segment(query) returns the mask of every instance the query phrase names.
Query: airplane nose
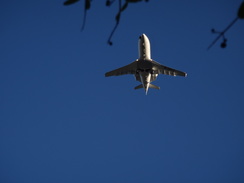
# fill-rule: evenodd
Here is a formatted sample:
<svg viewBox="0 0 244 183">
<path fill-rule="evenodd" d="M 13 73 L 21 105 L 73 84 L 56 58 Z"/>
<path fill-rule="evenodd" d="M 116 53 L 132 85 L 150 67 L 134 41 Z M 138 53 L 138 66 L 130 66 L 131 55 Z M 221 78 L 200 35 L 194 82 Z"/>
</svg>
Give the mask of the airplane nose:
<svg viewBox="0 0 244 183">
<path fill-rule="evenodd" d="M 139 39 L 141 39 L 145 37 L 147 35 L 143 34 L 140 36 L 139 35 Z"/>
</svg>

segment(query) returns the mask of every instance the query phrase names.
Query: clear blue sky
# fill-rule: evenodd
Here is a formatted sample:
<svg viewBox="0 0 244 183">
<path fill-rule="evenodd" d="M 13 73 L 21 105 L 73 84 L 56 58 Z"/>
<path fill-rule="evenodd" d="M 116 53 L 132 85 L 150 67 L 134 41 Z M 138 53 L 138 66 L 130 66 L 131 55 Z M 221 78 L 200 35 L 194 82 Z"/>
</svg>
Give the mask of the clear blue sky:
<svg viewBox="0 0 244 183">
<path fill-rule="evenodd" d="M 243 118 L 244 108 L 244 71 L 244 20 L 239 20 L 226 34 L 228 45 L 226 49 L 219 48 L 220 41 L 207 52 L 207 47 L 217 36 L 210 33 L 210 29 L 223 30 L 236 16 L 241 0 L 225 0 L 151 1 L 130 5 L 122 15 L 120 24 L 113 38 L 114 46 L 107 45 L 107 39 L 114 25 L 118 6 L 116 2 L 111 8 L 105 7 L 105 1 L 92 1 L 92 7 L 88 13 L 85 31 L 80 31 L 83 18 L 83 1 L 70 6 L 63 6 L 64 0 L 44 1 L 24 1 L 15 0 L 11 1 L 1 1 L 0 22 L 1 22 L 0 39 L 0 183 L 65 183 L 70 182 L 83 183 L 140 183 L 144 182 L 163 183 L 217 183 L 237 183 L 244 182 L 244 122 Z M 158 90 L 150 89 L 147 97 L 143 90 L 132 89 L 139 84 L 132 75 L 105 78 L 104 73 L 130 63 L 138 57 L 138 36 L 143 33 L 147 34 L 151 42 L 152 58 L 164 65 L 189 73 L 187 78 L 160 75 L 154 83 L 162 88 Z"/>
</svg>

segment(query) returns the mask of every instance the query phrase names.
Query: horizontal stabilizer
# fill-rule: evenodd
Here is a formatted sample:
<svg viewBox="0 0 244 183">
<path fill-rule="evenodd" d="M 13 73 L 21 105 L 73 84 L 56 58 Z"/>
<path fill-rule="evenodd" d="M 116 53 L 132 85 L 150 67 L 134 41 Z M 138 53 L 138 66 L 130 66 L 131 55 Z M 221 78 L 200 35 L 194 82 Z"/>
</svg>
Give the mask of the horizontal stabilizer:
<svg viewBox="0 0 244 183">
<path fill-rule="evenodd" d="M 159 89 L 158 90 L 161 88 L 155 85 L 151 84 L 150 83 L 149 88 Z"/>
<path fill-rule="evenodd" d="M 143 88 L 143 87 L 142 83 L 141 85 L 139 85 L 134 88 L 135 90 L 138 89 Z"/>
<path fill-rule="evenodd" d="M 159 89 L 158 90 L 161 88 L 157 86 L 152 84 L 149 84 L 149 88 Z M 144 86 L 142 84 L 137 86 L 133 89 L 138 89 L 143 88 L 143 87 Z"/>
</svg>

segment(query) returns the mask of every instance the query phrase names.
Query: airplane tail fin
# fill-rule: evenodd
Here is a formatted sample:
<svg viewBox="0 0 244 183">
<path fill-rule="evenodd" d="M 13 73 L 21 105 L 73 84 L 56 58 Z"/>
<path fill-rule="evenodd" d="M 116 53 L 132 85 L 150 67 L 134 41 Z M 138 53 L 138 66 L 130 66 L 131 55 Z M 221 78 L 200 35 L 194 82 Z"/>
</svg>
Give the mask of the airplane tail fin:
<svg viewBox="0 0 244 183">
<path fill-rule="evenodd" d="M 158 90 L 161 88 L 157 86 L 152 84 L 149 84 L 149 88 L 159 89 Z M 139 85 L 134 88 L 135 90 L 138 89 L 143 88 L 143 87 L 142 83 L 141 85 Z"/>
</svg>

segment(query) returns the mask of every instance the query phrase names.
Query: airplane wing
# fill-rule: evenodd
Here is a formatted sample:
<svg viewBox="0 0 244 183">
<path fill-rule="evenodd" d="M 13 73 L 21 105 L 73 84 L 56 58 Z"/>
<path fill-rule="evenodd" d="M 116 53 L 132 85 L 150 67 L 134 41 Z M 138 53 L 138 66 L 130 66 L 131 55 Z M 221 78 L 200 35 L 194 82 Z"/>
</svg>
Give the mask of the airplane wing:
<svg viewBox="0 0 244 183">
<path fill-rule="evenodd" d="M 187 73 L 177 70 L 167 67 L 158 63 L 159 62 L 153 61 L 152 60 L 153 66 L 156 70 L 155 70 L 157 74 L 162 74 L 176 76 L 182 76 L 186 77 L 187 75 Z"/>
<path fill-rule="evenodd" d="M 136 61 L 132 62 L 132 63 L 120 68 L 114 70 L 106 73 L 105 74 L 106 77 L 113 76 L 117 76 L 127 74 L 135 74 L 137 69 L 137 61 Z"/>
</svg>

